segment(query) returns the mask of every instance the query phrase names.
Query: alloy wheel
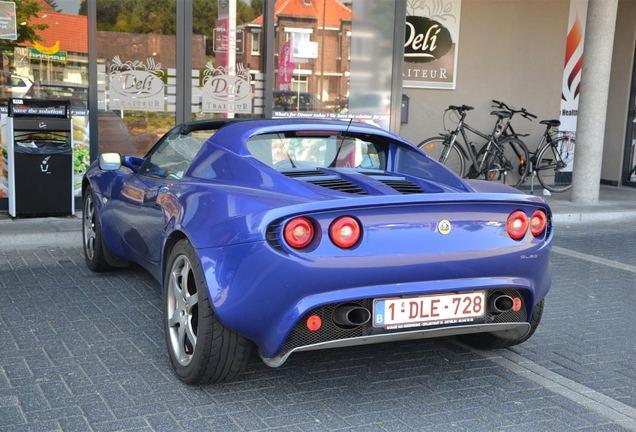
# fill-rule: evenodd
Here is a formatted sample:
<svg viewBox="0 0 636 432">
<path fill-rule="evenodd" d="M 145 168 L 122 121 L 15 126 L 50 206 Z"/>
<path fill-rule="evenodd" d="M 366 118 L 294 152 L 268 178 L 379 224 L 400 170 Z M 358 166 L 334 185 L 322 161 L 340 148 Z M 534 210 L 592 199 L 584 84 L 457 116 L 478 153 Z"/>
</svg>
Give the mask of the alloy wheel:
<svg viewBox="0 0 636 432">
<path fill-rule="evenodd" d="M 198 319 L 198 293 L 195 278 L 190 260 L 184 255 L 180 255 L 175 260 L 170 271 L 170 278 L 167 288 L 167 313 L 169 332 L 170 349 L 181 366 L 186 366 L 191 362 L 195 352 L 197 341 Z"/>
<path fill-rule="evenodd" d="M 84 246 L 85 252 L 89 260 L 93 260 L 95 253 L 96 232 L 95 229 L 95 209 L 92 196 L 88 195 L 86 198 L 83 215 Z"/>
</svg>

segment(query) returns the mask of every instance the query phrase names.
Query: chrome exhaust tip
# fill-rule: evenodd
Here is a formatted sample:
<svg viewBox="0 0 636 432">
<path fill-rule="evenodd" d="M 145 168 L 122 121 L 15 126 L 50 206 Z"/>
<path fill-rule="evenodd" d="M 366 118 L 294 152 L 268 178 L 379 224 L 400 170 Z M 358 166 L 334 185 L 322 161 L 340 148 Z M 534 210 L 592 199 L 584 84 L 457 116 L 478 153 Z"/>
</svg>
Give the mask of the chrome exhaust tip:
<svg viewBox="0 0 636 432">
<path fill-rule="evenodd" d="M 343 328 L 354 328 L 365 324 L 370 320 L 371 314 L 369 310 L 356 304 L 344 304 L 336 308 L 333 313 L 333 320 L 335 324 Z"/>
<path fill-rule="evenodd" d="M 495 294 L 489 297 L 488 304 L 488 311 L 493 314 L 499 314 L 511 311 L 514 305 L 514 301 L 513 298 L 507 295 L 501 294 Z"/>
</svg>

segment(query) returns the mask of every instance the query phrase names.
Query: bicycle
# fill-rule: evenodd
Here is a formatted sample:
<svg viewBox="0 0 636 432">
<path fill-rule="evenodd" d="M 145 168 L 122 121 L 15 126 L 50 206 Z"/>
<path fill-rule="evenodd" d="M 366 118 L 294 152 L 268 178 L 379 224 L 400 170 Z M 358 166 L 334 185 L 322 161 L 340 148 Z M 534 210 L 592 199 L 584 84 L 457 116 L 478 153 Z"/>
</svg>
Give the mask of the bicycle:
<svg viewBox="0 0 636 432">
<path fill-rule="evenodd" d="M 575 139 L 570 131 L 564 136 L 552 137 L 557 134 L 550 131 L 556 128 L 561 124 L 559 120 L 543 120 L 539 123 L 547 125 L 536 152 L 531 157 L 530 164 L 532 165 L 533 179 L 535 174 L 543 188 L 556 193 L 568 191 L 571 187 L 572 177 L 572 164 L 574 156 L 575 144 Z"/>
<path fill-rule="evenodd" d="M 452 110 L 458 114 L 460 118 L 455 129 L 439 136 L 429 138 L 421 142 L 418 147 L 425 151 L 428 155 L 446 166 L 462 178 L 467 177 L 473 179 L 483 175 L 486 180 L 493 181 L 499 181 L 516 187 L 523 182 L 528 172 L 528 165 L 529 153 L 525 144 L 515 136 L 500 137 L 500 132 L 507 128 L 504 120 L 509 118 L 513 115 L 508 111 L 493 111 L 491 114 L 497 117 L 493 132 L 489 135 L 483 133 L 468 125 L 465 121 L 467 112 L 475 108 L 466 105 L 458 106 L 451 105 L 446 111 Z M 474 144 L 469 141 L 466 130 L 487 141 L 478 152 Z M 470 162 L 468 172 L 466 172 L 466 161 Z M 458 139 L 460 135 L 463 140 L 463 147 Z"/>
<path fill-rule="evenodd" d="M 575 146 L 575 139 L 571 132 L 561 136 L 557 136 L 558 132 L 554 132 L 561 124 L 559 120 L 554 119 L 540 121 L 546 128 L 535 151 L 530 151 L 529 170 L 532 174 L 531 192 L 534 188 L 534 177 L 536 176 L 543 187 L 549 191 L 557 193 L 564 192 L 571 188 L 572 174 L 572 164 Z M 521 113 L 526 119 L 537 118 L 534 114 L 529 113 L 526 109 L 516 110 L 499 101 L 492 100 L 499 107 L 508 110 L 512 113 Z M 502 136 L 528 136 L 515 133 L 509 120 L 507 126 L 502 131 Z"/>
</svg>

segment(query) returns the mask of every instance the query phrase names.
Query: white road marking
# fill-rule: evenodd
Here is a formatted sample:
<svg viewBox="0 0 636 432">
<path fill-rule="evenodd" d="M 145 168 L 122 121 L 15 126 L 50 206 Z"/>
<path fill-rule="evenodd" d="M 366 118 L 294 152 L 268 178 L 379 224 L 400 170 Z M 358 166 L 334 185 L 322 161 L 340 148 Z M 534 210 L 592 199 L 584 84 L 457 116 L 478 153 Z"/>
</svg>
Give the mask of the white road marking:
<svg viewBox="0 0 636 432">
<path fill-rule="evenodd" d="M 554 393 L 564 397 L 585 408 L 629 430 L 636 431 L 636 409 L 581 384 L 560 375 L 518 354 L 506 349 L 487 351 L 477 350 L 461 344 L 466 348 L 488 360 Z"/>
<path fill-rule="evenodd" d="M 596 263 L 631 272 L 636 274 L 636 267 L 628 264 L 624 264 L 616 261 L 606 259 L 599 257 L 578 252 L 556 246 L 552 246 L 552 252 L 591 262 Z"/>
<path fill-rule="evenodd" d="M 629 430 L 636 431 L 636 409 L 590 388 L 560 375 L 518 354 L 506 349 L 487 351 L 477 350 L 462 344 L 467 349 L 500 366 L 552 392 L 568 399 Z M 636 273 L 636 266 L 626 264 L 574 251 L 556 246 L 552 246 L 552 252 L 634 273 Z"/>
</svg>

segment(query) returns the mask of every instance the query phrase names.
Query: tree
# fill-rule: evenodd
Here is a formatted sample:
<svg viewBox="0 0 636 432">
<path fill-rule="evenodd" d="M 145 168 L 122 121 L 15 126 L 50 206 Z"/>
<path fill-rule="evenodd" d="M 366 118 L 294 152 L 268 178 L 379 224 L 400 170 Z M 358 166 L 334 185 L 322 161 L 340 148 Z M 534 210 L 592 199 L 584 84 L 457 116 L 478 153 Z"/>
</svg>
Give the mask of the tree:
<svg viewBox="0 0 636 432">
<path fill-rule="evenodd" d="M 135 33 L 150 33 L 174 35 L 176 31 L 176 0 L 128 0 L 121 1 L 97 2 L 97 31 L 105 31 Z M 214 37 L 214 30 L 218 16 L 218 0 L 193 0 L 192 4 L 193 10 L 193 33 L 204 35 L 210 42 Z M 252 21 L 262 13 L 263 0 L 237 0 L 237 25 Z M 82 0 L 79 11 L 79 15 L 87 15 L 87 0 Z M 208 50 L 212 49 L 211 43 Z"/>
<path fill-rule="evenodd" d="M 255 18 L 263 14 L 263 0 L 251 0 L 251 8 L 253 9 Z"/>
<path fill-rule="evenodd" d="M 175 0 L 128 0 L 121 1 L 97 2 L 98 31 L 114 31 L 136 33 L 147 33 L 174 34 L 176 21 Z M 218 15 L 218 0 L 193 0 L 193 33 L 206 35 L 209 39 L 213 37 L 213 31 Z M 263 0 L 237 0 L 237 25 L 252 21 L 262 13 Z M 87 16 L 87 0 L 82 0 L 78 14 Z"/>
<path fill-rule="evenodd" d="M 44 0 L 47 4 L 53 8 L 56 12 L 61 12 L 61 8 L 57 5 L 56 0 Z"/>
</svg>

